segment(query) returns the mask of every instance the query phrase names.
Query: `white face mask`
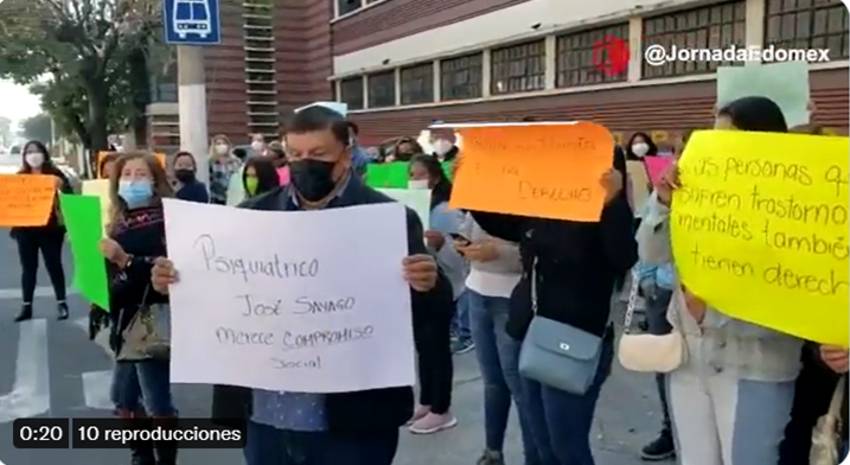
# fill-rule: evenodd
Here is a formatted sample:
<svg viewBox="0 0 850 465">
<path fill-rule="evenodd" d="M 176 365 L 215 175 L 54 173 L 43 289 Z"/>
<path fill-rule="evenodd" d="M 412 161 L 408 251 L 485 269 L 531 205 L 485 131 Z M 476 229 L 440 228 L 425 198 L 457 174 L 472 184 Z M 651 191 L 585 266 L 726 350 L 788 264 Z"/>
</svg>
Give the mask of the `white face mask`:
<svg viewBox="0 0 850 465">
<path fill-rule="evenodd" d="M 649 144 L 640 142 L 642 143 L 637 143 L 633 144 L 631 148 L 634 155 L 640 157 L 644 157 L 648 153 L 649 149 Z"/>
<path fill-rule="evenodd" d="M 253 141 L 251 145 L 252 149 L 256 152 L 261 152 L 264 148 L 264 143 L 260 141 Z"/>
<path fill-rule="evenodd" d="M 43 165 L 45 158 L 44 153 L 40 152 L 28 152 L 25 156 L 25 160 L 30 167 L 38 169 Z"/>
<path fill-rule="evenodd" d="M 408 185 L 408 189 L 415 190 L 429 189 L 428 183 L 428 180 L 409 180 Z"/>
<path fill-rule="evenodd" d="M 226 155 L 229 151 L 229 147 L 227 144 L 219 143 L 215 145 L 215 150 L 216 154 L 221 156 Z"/>
<path fill-rule="evenodd" d="M 445 139 L 438 139 L 434 144 L 435 153 L 440 156 L 442 156 L 449 152 L 453 146 L 452 142 Z"/>
</svg>

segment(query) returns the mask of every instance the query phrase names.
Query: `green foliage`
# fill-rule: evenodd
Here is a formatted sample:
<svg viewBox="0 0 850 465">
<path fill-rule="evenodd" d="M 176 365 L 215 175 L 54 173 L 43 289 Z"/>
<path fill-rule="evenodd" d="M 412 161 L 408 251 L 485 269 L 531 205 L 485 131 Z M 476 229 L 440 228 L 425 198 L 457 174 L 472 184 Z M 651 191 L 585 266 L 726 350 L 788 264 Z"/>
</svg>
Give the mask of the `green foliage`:
<svg viewBox="0 0 850 465">
<path fill-rule="evenodd" d="M 46 143 L 51 142 L 51 120 L 50 115 L 43 113 L 24 120 L 21 124 L 22 136 L 28 140 L 37 140 Z"/>
<path fill-rule="evenodd" d="M 109 131 L 123 131 L 138 111 L 132 100 L 135 91 L 131 87 L 129 57 L 147 49 L 150 39 L 159 26 L 160 0 L 5 0 L 0 5 L 0 78 L 10 78 L 21 84 L 34 84 L 31 89 L 41 97 L 43 106 L 56 120 L 60 134 L 75 134 L 86 147 L 96 150 L 106 147 L 106 137 Z"/>
</svg>

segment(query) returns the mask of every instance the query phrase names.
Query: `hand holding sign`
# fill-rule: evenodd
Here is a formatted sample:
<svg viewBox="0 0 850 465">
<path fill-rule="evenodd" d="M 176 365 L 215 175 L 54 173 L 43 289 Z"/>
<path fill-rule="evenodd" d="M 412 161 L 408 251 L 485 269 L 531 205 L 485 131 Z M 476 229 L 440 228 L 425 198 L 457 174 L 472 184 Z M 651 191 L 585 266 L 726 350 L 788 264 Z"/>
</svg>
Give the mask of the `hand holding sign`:
<svg viewBox="0 0 850 465">
<path fill-rule="evenodd" d="M 611 133 L 602 126 L 587 122 L 570 123 L 541 123 L 466 125 L 455 126 L 464 141 L 462 165 L 458 168 L 451 199 L 452 208 L 587 222 L 599 222 L 606 197 L 606 189 L 600 180 L 611 168 L 614 148 Z"/>
</svg>

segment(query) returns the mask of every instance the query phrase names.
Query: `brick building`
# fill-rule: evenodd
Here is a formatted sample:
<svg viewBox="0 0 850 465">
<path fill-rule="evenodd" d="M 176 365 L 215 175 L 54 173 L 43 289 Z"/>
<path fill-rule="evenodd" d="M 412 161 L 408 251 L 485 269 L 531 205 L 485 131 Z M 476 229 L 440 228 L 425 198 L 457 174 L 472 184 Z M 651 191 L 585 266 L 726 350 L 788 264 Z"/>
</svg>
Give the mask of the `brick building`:
<svg viewBox="0 0 850 465">
<path fill-rule="evenodd" d="M 715 104 L 715 62 L 677 62 L 655 67 L 642 62 L 643 49 L 653 44 L 719 48 L 752 45 L 792 48 L 829 48 L 831 62 L 810 65 L 811 94 L 816 107 L 815 122 L 842 134 L 848 133 L 848 11 L 839 0 L 738 0 L 726 1 L 672 0 L 639 2 L 625 0 L 222 0 L 223 44 L 206 50 L 209 134 L 224 133 L 243 143 L 250 132 L 278 133 L 280 115 L 311 100 L 336 99 L 349 103 L 353 119 L 360 124 L 362 142 L 368 146 L 399 135 L 414 135 L 434 120 L 455 121 L 516 120 L 530 116 L 542 119 L 591 119 L 607 125 L 619 139 L 636 130 L 645 130 L 662 143 L 680 130 L 710 126 Z M 594 65 L 593 46 L 606 37 L 616 37 L 628 45 L 632 58 L 622 73 L 604 73 Z M 152 116 L 154 135 L 160 134 L 177 120 L 172 115 L 169 123 L 160 116 Z"/>
</svg>

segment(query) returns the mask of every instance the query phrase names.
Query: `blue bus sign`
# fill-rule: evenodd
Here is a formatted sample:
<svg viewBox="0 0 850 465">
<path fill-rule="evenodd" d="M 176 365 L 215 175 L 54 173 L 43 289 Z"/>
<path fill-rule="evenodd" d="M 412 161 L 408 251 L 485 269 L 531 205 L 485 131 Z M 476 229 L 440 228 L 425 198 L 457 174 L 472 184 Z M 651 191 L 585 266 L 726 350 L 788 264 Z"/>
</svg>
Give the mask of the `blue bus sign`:
<svg viewBox="0 0 850 465">
<path fill-rule="evenodd" d="M 200 45 L 217 44 L 221 42 L 220 19 L 219 0 L 163 0 L 163 16 L 165 28 L 165 40 L 167 44 L 186 45 Z"/>
</svg>

